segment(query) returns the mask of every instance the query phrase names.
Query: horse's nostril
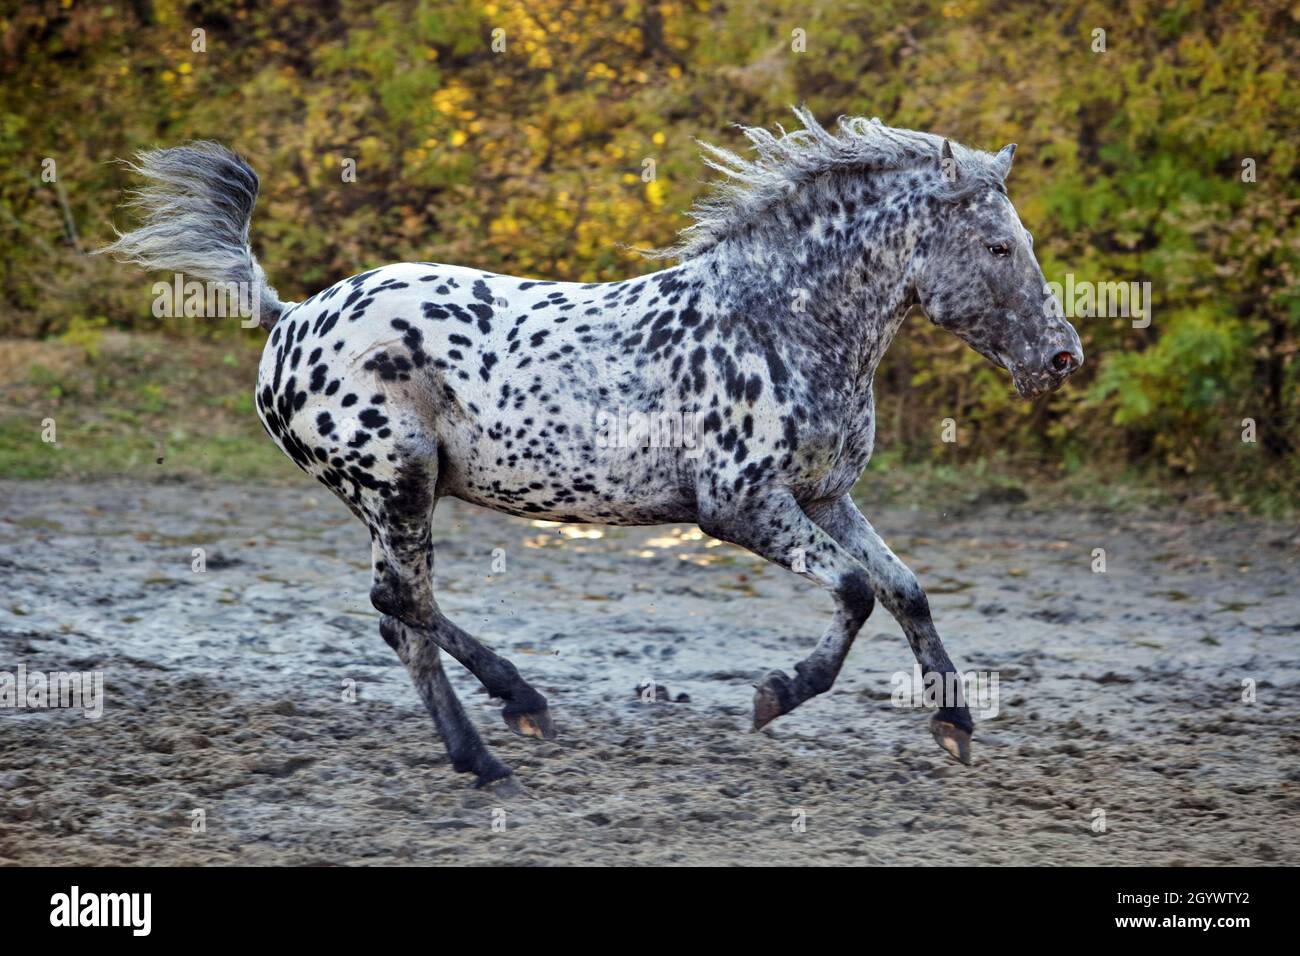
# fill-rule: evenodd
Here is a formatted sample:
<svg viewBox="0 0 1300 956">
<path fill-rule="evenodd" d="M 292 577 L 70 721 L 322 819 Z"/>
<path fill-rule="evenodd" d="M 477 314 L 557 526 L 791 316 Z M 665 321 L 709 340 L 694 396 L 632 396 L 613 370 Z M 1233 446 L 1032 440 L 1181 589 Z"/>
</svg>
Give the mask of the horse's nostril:
<svg viewBox="0 0 1300 956">
<path fill-rule="evenodd" d="M 1065 372 L 1071 369 L 1075 363 L 1073 355 L 1067 351 L 1059 351 L 1053 358 L 1051 362 L 1052 369 L 1056 372 L 1061 373 Z"/>
</svg>

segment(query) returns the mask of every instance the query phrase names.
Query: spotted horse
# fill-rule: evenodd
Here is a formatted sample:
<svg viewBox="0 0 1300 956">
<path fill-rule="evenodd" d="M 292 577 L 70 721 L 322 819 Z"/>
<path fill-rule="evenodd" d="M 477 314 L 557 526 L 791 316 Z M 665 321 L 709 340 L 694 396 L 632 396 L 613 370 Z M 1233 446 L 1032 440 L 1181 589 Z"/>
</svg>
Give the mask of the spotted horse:
<svg viewBox="0 0 1300 956">
<path fill-rule="evenodd" d="M 873 451 L 873 374 L 913 305 L 1005 371 L 1025 399 L 1057 388 L 1083 361 L 1079 337 L 1053 306 L 1031 244 L 1004 187 L 1015 145 L 990 155 L 929 134 L 846 117 L 830 130 L 797 108 L 798 129 L 744 128 L 752 158 L 705 145 L 704 162 L 726 176 L 697 206 L 677 245 L 656 254 L 679 264 L 625 281 L 583 284 L 520 278 L 425 261 L 393 264 L 345 279 L 299 303 L 281 302 L 251 251 L 248 232 L 260 182 L 246 161 L 219 145 L 203 142 L 142 153 L 132 167 L 150 182 L 136 197 L 143 223 L 106 249 L 124 260 L 252 289 L 268 336 L 258 375 L 255 407 L 270 436 L 296 464 L 330 488 L 370 530 L 374 606 L 382 615 L 380 633 L 406 666 L 457 769 L 499 789 L 517 789 L 509 769 L 487 750 L 448 682 L 439 657 L 446 650 L 503 703 L 504 720 L 517 733 L 550 739 L 555 732 L 546 699 L 504 659 L 445 616 L 435 599 L 431 522 L 437 501 L 446 496 L 528 518 L 621 525 L 691 522 L 829 590 L 835 615 L 811 653 L 788 673 L 774 670 L 758 682 L 752 707 L 755 730 L 831 687 L 857 634 L 879 600 L 899 622 L 923 672 L 954 674 L 917 577 L 892 552 L 849 496 Z M 654 416 L 667 408 L 701 424 L 697 448 L 624 447 L 595 440 L 600 412 Z M 969 764 L 972 719 L 960 692 L 934 710 L 931 731 L 946 753 Z"/>
</svg>

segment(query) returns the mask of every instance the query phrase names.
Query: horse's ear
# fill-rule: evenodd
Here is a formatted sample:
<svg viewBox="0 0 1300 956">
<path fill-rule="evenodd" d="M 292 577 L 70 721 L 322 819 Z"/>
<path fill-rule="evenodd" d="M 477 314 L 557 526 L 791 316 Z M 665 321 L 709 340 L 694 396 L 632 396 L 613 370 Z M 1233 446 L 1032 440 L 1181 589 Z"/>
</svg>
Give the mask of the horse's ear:
<svg viewBox="0 0 1300 956">
<path fill-rule="evenodd" d="M 1005 180 L 1011 169 L 1013 156 L 1017 147 L 1014 143 L 1006 146 L 996 154 L 994 161 L 995 168 L 997 173 L 1001 179 Z"/>
<path fill-rule="evenodd" d="M 938 166 L 941 177 L 947 182 L 953 183 L 958 181 L 959 175 L 957 164 L 949 141 L 945 139 L 942 146 Z"/>
</svg>

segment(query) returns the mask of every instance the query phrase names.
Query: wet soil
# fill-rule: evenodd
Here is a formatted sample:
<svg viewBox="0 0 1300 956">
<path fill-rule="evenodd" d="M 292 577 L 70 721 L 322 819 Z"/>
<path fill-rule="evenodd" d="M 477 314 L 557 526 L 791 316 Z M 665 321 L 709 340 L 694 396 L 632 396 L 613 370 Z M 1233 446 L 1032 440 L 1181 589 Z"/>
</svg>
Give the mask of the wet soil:
<svg viewBox="0 0 1300 956">
<path fill-rule="evenodd" d="M 832 690 L 756 734 L 749 732 L 752 684 L 772 667 L 787 670 L 810 650 L 832 614 L 828 595 L 688 526 L 625 529 L 529 522 L 443 501 L 435 527 L 438 601 L 448 615 L 509 658 L 549 699 L 560 737 L 547 743 L 512 735 L 474 678 L 448 659 L 448 672 L 490 747 L 512 767 L 526 792 L 507 799 L 453 772 L 405 672 L 377 633 L 365 530 L 329 495 L 309 486 L 0 483 L 0 671 L 96 671 L 104 677 L 102 717 L 72 709 L 0 708 L 0 864 L 1228 864 L 1296 863 L 1300 842 L 1300 531 L 1256 520 L 1157 513 L 1043 515 L 1006 502 L 961 512 L 864 509 L 927 588 L 938 627 L 958 667 L 998 676 L 997 714 L 978 718 L 973 767 L 953 763 L 931 741 L 924 712 L 894 703 L 895 673 L 912 674 L 913 659 L 897 625 L 877 607 Z M 634 689 L 648 681 L 667 690 L 644 701 Z"/>
</svg>

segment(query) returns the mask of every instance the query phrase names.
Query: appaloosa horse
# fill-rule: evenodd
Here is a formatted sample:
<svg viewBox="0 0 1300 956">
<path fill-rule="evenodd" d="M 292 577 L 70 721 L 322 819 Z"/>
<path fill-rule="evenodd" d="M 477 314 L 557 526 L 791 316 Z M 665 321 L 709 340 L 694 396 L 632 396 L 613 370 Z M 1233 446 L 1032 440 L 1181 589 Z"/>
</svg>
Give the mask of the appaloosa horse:
<svg viewBox="0 0 1300 956">
<path fill-rule="evenodd" d="M 251 288 L 270 336 L 260 365 L 255 406 L 268 432 L 288 457 L 335 492 L 370 529 L 373 566 L 372 603 L 383 615 L 379 630 L 409 670 L 457 769 L 513 787 L 510 770 L 487 751 L 443 673 L 438 650 L 446 650 L 504 702 L 503 718 L 519 734 L 554 736 L 546 700 L 507 662 L 443 615 L 435 599 L 430 528 L 436 502 L 444 495 L 527 518 L 624 525 L 688 521 L 830 590 L 837 610 L 827 631 L 792 676 L 773 670 L 756 687 L 753 722 L 756 729 L 829 688 L 877 599 L 900 621 L 922 670 L 940 676 L 954 672 L 917 579 L 880 538 L 848 494 L 872 455 L 874 434 L 873 375 L 912 305 L 1008 372 L 1023 397 L 1057 388 L 1083 361 L 1078 335 L 1053 308 L 1031 241 L 1004 189 L 1015 146 L 991 155 L 873 120 L 842 119 L 833 133 L 797 109 L 802 128 L 789 133 L 747 128 L 753 160 L 709 146 L 705 161 L 730 179 L 697 206 L 679 244 L 663 253 L 681 264 L 626 281 L 592 284 L 539 281 L 432 263 L 393 264 L 345 279 L 301 303 L 280 302 L 250 250 L 248 233 L 259 181 L 244 160 L 217 144 L 201 143 L 143 153 L 134 169 L 153 183 L 138 195 L 144 224 L 108 248 L 123 259 Z M 594 415 L 616 409 L 652 416 L 667 409 L 700 420 L 702 445 L 691 449 L 629 448 L 594 441 Z M 936 710 L 931 729 L 948 754 L 969 763 L 970 713 L 960 696 Z"/>
</svg>

